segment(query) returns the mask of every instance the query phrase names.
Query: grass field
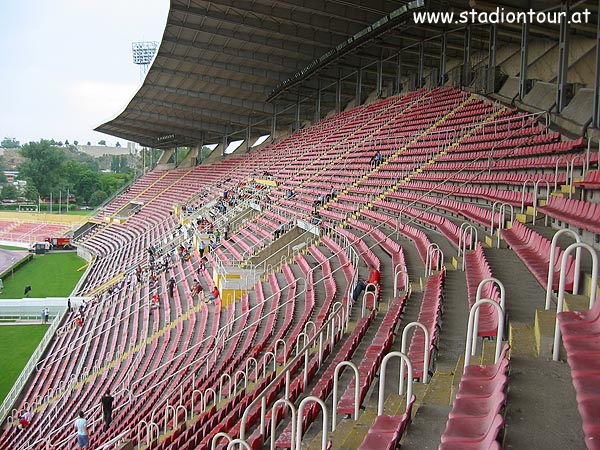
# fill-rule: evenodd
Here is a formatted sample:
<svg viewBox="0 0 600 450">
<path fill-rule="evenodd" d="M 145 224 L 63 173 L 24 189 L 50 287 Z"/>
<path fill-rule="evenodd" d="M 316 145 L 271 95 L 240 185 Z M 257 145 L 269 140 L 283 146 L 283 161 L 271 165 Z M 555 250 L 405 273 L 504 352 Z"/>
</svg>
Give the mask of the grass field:
<svg viewBox="0 0 600 450">
<path fill-rule="evenodd" d="M 86 264 L 85 260 L 79 258 L 75 252 L 64 252 L 33 256 L 34 260 L 15 272 L 13 277 L 7 276 L 4 282 L 4 290 L 0 297 L 6 299 L 23 297 L 24 287 L 29 284 L 32 288 L 29 296 L 38 298 L 51 297 L 64 297 L 69 295 L 84 272 L 81 268 Z"/>
<path fill-rule="evenodd" d="M 20 326 L 12 325 L 0 326 L 0 362 L 0 403 L 2 402 L 14 383 L 33 352 L 46 332 L 49 326 L 41 325 L 26 325 Z"/>
<path fill-rule="evenodd" d="M 27 250 L 26 248 L 13 246 L 5 245 L 0 245 L 0 249 L 9 250 L 17 250 L 22 251 Z"/>
</svg>

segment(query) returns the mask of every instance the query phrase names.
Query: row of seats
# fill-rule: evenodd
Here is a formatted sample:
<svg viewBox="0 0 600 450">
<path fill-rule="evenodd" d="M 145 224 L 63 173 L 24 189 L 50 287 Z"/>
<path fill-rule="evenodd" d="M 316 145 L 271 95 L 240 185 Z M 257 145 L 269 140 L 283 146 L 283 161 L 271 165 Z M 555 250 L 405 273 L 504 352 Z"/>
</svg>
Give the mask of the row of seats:
<svg viewBox="0 0 600 450">
<path fill-rule="evenodd" d="M 439 450 L 500 450 L 501 446 L 497 439 L 498 434 L 504 423 L 501 412 L 506 400 L 506 388 L 508 381 L 507 373 L 509 365 L 508 353 L 509 347 L 506 343 L 500 357 L 494 365 L 472 365 L 466 366 L 458 387 L 445 429 L 442 435 Z"/>
<path fill-rule="evenodd" d="M 591 450 L 600 450 L 600 365 L 598 361 L 598 355 L 600 351 L 600 298 L 597 298 L 589 310 L 582 312 L 576 311 L 562 312 L 557 315 L 563 343 L 567 353 L 567 360 L 571 370 L 571 377 L 576 393 L 578 408 L 582 419 L 586 445 Z"/>
</svg>

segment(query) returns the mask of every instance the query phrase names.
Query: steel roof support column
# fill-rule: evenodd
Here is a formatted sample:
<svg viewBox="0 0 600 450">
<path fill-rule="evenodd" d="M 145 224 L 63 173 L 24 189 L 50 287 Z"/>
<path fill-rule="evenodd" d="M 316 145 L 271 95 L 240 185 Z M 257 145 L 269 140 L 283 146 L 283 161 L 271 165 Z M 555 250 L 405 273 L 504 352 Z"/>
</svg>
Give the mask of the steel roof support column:
<svg viewBox="0 0 600 450">
<path fill-rule="evenodd" d="M 564 13 L 560 22 L 559 41 L 559 55 L 557 77 L 557 88 L 556 111 L 559 113 L 567 106 L 567 84 L 568 72 L 569 38 L 569 31 L 570 27 L 568 22 L 570 6 L 570 0 L 563 0 L 561 3 L 561 13 Z"/>
<path fill-rule="evenodd" d="M 472 25 L 468 24 L 465 29 L 464 39 L 463 68 L 462 86 L 467 86 L 470 84 L 471 66 L 471 26 Z"/>
<path fill-rule="evenodd" d="M 401 70 L 402 64 L 401 53 L 399 52 L 397 56 L 397 66 L 396 70 L 395 89 L 395 94 L 399 94 L 401 90 Z"/>
<path fill-rule="evenodd" d="M 596 128 L 600 127 L 600 20 L 598 20 L 597 28 L 597 32 L 596 57 L 595 78 L 594 89 L 594 101 L 592 126 Z M 600 11 L 600 0 L 598 0 L 598 7 Z"/>
<path fill-rule="evenodd" d="M 300 106 L 299 93 L 296 105 L 295 122 L 295 131 L 299 130 L 300 128 Z"/>
<path fill-rule="evenodd" d="M 276 125 L 277 119 L 277 109 L 275 104 L 273 104 L 273 112 L 271 124 L 271 142 L 274 142 L 275 140 Z"/>
<path fill-rule="evenodd" d="M 342 73 L 338 72 L 338 77 L 336 81 L 336 111 L 337 113 L 341 112 L 342 104 L 342 89 L 341 74 Z"/>
<path fill-rule="evenodd" d="M 488 94 L 494 92 L 495 88 L 496 57 L 497 43 L 497 24 L 492 24 L 489 31 L 489 38 L 488 61 L 487 91 Z"/>
<path fill-rule="evenodd" d="M 361 104 L 362 104 L 362 69 L 360 66 L 357 70 L 356 89 L 356 102 L 357 106 Z"/>
<path fill-rule="evenodd" d="M 416 87 L 420 89 L 424 86 L 424 43 L 422 40 L 419 45 L 419 52 L 418 71 L 417 78 L 418 78 Z"/>
<path fill-rule="evenodd" d="M 438 86 L 443 86 L 445 82 L 446 67 L 447 59 L 447 34 L 445 30 L 442 35 L 441 49 L 440 60 L 440 70 L 438 82 Z"/>
<path fill-rule="evenodd" d="M 321 117 L 321 113 L 322 85 L 322 81 L 320 78 L 318 81 L 318 89 L 316 98 L 315 113 L 314 121 L 316 122 L 320 121 Z"/>
<path fill-rule="evenodd" d="M 227 147 L 228 143 L 228 126 L 226 126 L 226 131 L 223 136 L 223 143 L 222 152 L 222 156 L 225 156 L 225 151 Z"/>
<path fill-rule="evenodd" d="M 522 26 L 521 39 L 520 61 L 519 84 L 519 97 L 522 101 L 527 93 L 527 80 L 528 58 L 528 48 L 529 28 L 529 24 L 525 21 Z"/>
<path fill-rule="evenodd" d="M 377 97 L 379 97 L 382 95 L 383 85 L 383 62 L 381 58 L 377 61 L 377 82 L 376 87 Z"/>
<path fill-rule="evenodd" d="M 251 146 L 250 140 L 251 138 L 251 118 L 249 114 L 248 119 L 248 125 L 246 131 L 246 151 L 247 153 L 250 152 Z"/>
</svg>

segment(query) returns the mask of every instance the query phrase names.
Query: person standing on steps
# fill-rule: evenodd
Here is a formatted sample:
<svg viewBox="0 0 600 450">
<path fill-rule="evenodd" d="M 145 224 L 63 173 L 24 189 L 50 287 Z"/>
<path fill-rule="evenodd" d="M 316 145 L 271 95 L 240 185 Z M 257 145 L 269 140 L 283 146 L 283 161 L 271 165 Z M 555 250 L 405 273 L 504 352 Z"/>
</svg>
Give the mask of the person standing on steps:
<svg viewBox="0 0 600 450">
<path fill-rule="evenodd" d="M 171 298 L 173 298 L 174 292 L 175 282 L 176 284 L 174 277 L 172 277 L 168 280 L 167 284 L 168 296 Z"/>
<path fill-rule="evenodd" d="M 101 400 L 103 416 L 104 424 L 104 431 L 108 430 L 110 424 L 112 419 L 113 402 L 114 398 L 111 396 L 109 391 L 106 391 L 105 395 L 103 396 Z"/>
<path fill-rule="evenodd" d="M 89 439 L 89 435 L 87 425 L 87 420 L 85 419 L 83 411 L 79 411 L 78 417 L 75 421 L 75 427 L 77 431 L 77 437 L 78 447 L 88 449 L 90 448 Z"/>
</svg>

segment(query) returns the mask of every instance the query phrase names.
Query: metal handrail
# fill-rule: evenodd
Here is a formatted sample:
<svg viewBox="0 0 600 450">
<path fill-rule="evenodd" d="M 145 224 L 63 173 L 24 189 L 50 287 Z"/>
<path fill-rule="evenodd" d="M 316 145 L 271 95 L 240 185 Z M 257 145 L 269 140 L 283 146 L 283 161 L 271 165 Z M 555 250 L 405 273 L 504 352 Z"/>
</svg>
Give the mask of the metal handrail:
<svg viewBox="0 0 600 450">
<path fill-rule="evenodd" d="M 316 396 L 306 396 L 300 403 L 298 408 L 296 430 L 296 449 L 301 449 L 301 444 L 303 429 L 303 424 L 302 422 L 304 409 L 307 403 L 311 401 L 316 402 L 321 407 L 323 414 L 322 425 L 322 429 L 321 450 L 326 450 L 328 441 L 328 411 L 325 402 Z"/>
<path fill-rule="evenodd" d="M 500 356 L 503 336 L 503 326 L 500 325 L 504 323 L 504 310 L 500 304 L 491 299 L 484 298 L 477 301 L 471 308 L 469 314 L 467 333 L 465 348 L 464 367 L 465 369 L 470 364 L 471 356 L 474 356 L 473 349 L 477 347 L 473 344 L 473 340 L 477 339 L 478 322 L 475 321 L 475 312 L 484 304 L 492 304 L 497 309 L 498 317 L 498 324 L 496 336 L 496 343 L 495 362 L 497 362 Z"/>
<path fill-rule="evenodd" d="M 339 384 L 339 374 L 342 368 L 349 367 L 353 370 L 355 378 L 354 407 L 354 420 L 358 419 L 360 404 L 360 374 L 357 365 L 350 361 L 342 361 L 336 365 L 334 372 L 333 385 L 332 421 L 332 426 L 331 431 L 334 432 L 337 424 L 337 408 Z"/>
<path fill-rule="evenodd" d="M 598 255 L 591 245 L 583 242 L 576 242 L 567 247 L 562 256 L 561 262 L 559 286 L 555 325 L 553 353 L 553 360 L 558 362 L 560 351 L 561 332 L 559 324 L 558 314 L 563 312 L 563 308 L 565 295 L 566 273 L 566 266 L 568 261 L 568 257 L 573 250 L 581 248 L 588 250 L 592 258 L 592 272 L 591 285 L 589 300 L 589 308 L 591 309 L 595 303 L 598 283 Z"/>
<path fill-rule="evenodd" d="M 392 358 L 398 357 L 401 358 L 401 368 L 407 367 L 407 378 L 406 401 L 406 407 L 408 410 L 412 397 L 412 390 L 413 370 L 411 361 L 406 354 L 396 351 L 392 351 L 385 355 L 382 361 L 379 372 L 380 374 L 378 400 L 378 407 L 377 412 L 378 416 L 383 415 L 385 391 L 386 382 L 385 384 L 388 361 Z M 398 391 L 399 395 L 403 395 L 404 391 L 404 379 L 402 376 L 399 381 L 399 389 Z"/>
<path fill-rule="evenodd" d="M 475 301 L 479 301 L 482 297 L 483 287 L 489 283 L 492 283 L 499 287 L 500 293 L 500 305 L 503 311 L 506 311 L 506 297 L 504 284 L 498 279 L 494 277 L 487 277 L 489 278 L 482 279 L 478 285 L 476 292 L 476 296 Z M 472 355 L 476 354 L 477 342 L 477 336 L 472 340 Z M 479 314 L 480 312 L 478 307 L 475 312 L 475 323 L 479 324 Z M 498 327 L 504 327 L 505 324 L 498 319 Z"/>
<path fill-rule="evenodd" d="M 407 342 L 408 331 L 412 328 L 416 327 L 420 328 L 423 332 L 425 337 L 424 349 L 423 362 L 424 360 L 423 369 L 423 383 L 426 384 L 428 383 L 429 368 L 430 358 L 430 337 L 429 332 L 425 326 L 421 322 L 415 321 L 406 325 L 402 332 L 401 347 L 401 353 L 406 354 L 406 350 Z M 400 375 L 401 381 L 404 377 L 404 364 L 402 364 L 400 368 Z"/>
<path fill-rule="evenodd" d="M 554 269 L 556 257 L 556 249 L 558 245 L 558 238 L 563 234 L 568 234 L 575 239 L 576 242 L 582 242 L 580 236 L 574 230 L 567 228 L 563 228 L 554 233 L 551 243 L 549 259 L 545 304 L 544 310 L 549 310 L 550 308 L 553 289 L 552 289 L 554 281 Z M 577 295 L 579 289 L 580 273 L 580 263 L 581 249 L 577 248 L 576 252 L 574 277 L 573 294 Z"/>
</svg>

